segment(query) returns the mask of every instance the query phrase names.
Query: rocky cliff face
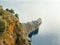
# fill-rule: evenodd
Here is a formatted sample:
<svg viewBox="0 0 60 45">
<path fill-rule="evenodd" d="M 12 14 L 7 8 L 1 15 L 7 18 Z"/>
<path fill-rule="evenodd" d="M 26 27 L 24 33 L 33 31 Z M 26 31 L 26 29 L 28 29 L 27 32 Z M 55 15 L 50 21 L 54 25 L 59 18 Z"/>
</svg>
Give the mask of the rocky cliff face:
<svg viewBox="0 0 60 45">
<path fill-rule="evenodd" d="M 41 18 L 40 18 L 36 20 L 31 22 L 23 23 L 22 24 L 23 29 L 26 31 L 27 35 L 27 36 L 33 31 L 39 28 L 40 24 L 42 23 Z"/>
<path fill-rule="evenodd" d="M 12 11 L 5 10 L 1 7 L 3 6 L 0 6 L 0 45 L 31 45 L 31 44 L 30 40 L 28 36 L 30 32 L 31 32 L 37 28 L 38 28 L 41 23 L 41 19 L 38 19 L 38 20 L 27 23 L 21 23 L 15 15 L 15 14 L 12 13 Z"/>
</svg>

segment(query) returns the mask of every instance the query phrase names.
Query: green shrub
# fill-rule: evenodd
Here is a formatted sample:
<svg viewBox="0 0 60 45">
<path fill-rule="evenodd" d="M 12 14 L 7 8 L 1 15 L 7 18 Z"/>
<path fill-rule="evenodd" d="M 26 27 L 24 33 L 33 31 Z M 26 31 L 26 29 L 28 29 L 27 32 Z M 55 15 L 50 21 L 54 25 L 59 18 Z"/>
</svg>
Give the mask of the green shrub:
<svg viewBox="0 0 60 45">
<path fill-rule="evenodd" d="M 6 10 L 7 11 L 9 11 L 8 7 Z"/>
<path fill-rule="evenodd" d="M 12 9 L 8 11 L 12 13 L 14 14 L 14 10 Z"/>
<path fill-rule="evenodd" d="M 19 20 L 18 14 L 15 14 L 15 15 Z"/>
<path fill-rule="evenodd" d="M 3 10 L 0 10 L 0 15 L 3 15 Z"/>
<path fill-rule="evenodd" d="M 9 10 L 8 8 L 6 9 L 5 10 L 10 12 L 14 14 L 14 10 L 12 9 Z"/>
<path fill-rule="evenodd" d="M 27 41 L 24 39 L 22 39 L 22 42 L 25 43 Z"/>
<path fill-rule="evenodd" d="M 18 35 L 17 33 L 16 43 L 19 44 L 21 40 L 20 37 L 19 33 Z"/>
<path fill-rule="evenodd" d="M 4 32 L 5 28 L 5 24 L 4 21 L 0 20 L 0 34 Z"/>
</svg>

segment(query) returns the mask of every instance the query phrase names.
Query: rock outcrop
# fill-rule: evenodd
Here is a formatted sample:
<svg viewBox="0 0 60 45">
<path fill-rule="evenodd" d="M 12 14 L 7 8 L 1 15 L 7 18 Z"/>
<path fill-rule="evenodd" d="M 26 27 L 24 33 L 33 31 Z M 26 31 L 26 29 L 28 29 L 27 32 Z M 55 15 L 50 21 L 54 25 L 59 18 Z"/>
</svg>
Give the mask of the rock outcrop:
<svg viewBox="0 0 60 45">
<path fill-rule="evenodd" d="M 3 9 L 1 5 L 0 7 L 0 45 L 31 45 L 31 42 L 28 40 L 30 40 L 28 36 L 30 32 L 34 31 L 35 29 L 39 28 L 39 26 L 41 23 L 41 19 L 38 19 L 38 20 L 26 23 L 21 23 L 17 17 L 16 18 L 15 14 L 11 13 L 10 11 L 6 10 Z"/>
<path fill-rule="evenodd" d="M 42 23 L 41 18 L 40 18 L 36 20 L 31 22 L 23 23 L 22 22 L 23 28 L 26 32 L 27 30 L 27 35 L 31 34 L 30 33 L 38 28 L 39 28 L 40 24 Z"/>
</svg>

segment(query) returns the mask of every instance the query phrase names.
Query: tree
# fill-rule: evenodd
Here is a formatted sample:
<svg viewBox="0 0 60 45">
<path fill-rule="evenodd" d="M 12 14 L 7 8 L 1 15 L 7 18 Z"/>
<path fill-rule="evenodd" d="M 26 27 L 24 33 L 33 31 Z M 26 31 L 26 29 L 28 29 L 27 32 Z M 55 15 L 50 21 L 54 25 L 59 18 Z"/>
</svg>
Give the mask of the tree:
<svg viewBox="0 0 60 45">
<path fill-rule="evenodd" d="M 18 14 L 15 14 L 15 15 L 19 20 Z"/>
<path fill-rule="evenodd" d="M 8 7 L 6 10 L 7 11 L 9 11 Z"/>
<path fill-rule="evenodd" d="M 12 9 L 9 10 L 7 7 L 6 11 L 8 11 L 14 14 L 14 10 Z"/>
<path fill-rule="evenodd" d="M 12 13 L 14 14 L 14 10 L 12 9 L 8 11 Z"/>
</svg>

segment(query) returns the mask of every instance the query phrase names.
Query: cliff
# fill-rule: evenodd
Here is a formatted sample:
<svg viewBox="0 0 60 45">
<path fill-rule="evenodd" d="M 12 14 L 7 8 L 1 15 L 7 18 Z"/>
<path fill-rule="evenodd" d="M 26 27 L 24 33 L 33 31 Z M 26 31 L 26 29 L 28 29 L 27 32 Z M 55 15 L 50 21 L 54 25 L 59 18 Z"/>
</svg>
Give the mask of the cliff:
<svg viewBox="0 0 60 45">
<path fill-rule="evenodd" d="M 11 10 L 6 9 L 5 11 L 2 7 L 1 5 L 0 7 L 0 45 L 31 45 L 30 38 L 28 37 L 29 33 L 38 28 L 41 23 L 41 19 L 38 19 L 38 20 L 27 23 L 21 23 L 17 17 L 19 17 L 17 15 L 15 16 L 14 12 L 11 8 Z M 36 22 L 36 23 L 35 24 L 35 22 Z M 36 26 L 35 27 L 35 25 L 36 25 Z M 32 28 L 29 28 L 30 27 Z"/>
</svg>

